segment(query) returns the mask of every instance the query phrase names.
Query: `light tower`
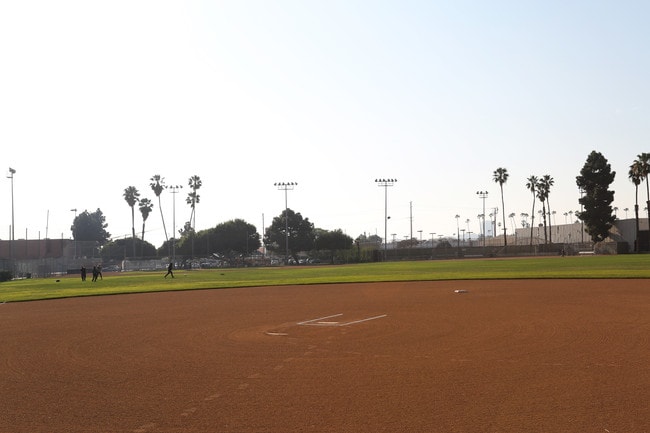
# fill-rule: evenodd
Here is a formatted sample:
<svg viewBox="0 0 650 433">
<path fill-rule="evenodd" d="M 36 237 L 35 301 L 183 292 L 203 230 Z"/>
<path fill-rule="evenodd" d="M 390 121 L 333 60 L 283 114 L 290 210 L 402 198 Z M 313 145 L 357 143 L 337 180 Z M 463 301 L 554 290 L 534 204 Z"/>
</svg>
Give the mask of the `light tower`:
<svg viewBox="0 0 650 433">
<path fill-rule="evenodd" d="M 380 187 L 384 187 L 385 191 L 385 215 L 384 222 L 385 227 L 384 246 L 384 260 L 386 259 L 387 247 L 387 222 L 389 218 L 387 214 L 387 191 L 388 187 L 392 187 L 397 181 L 397 179 L 375 179 L 376 184 Z"/>
<path fill-rule="evenodd" d="M 277 182 L 273 184 L 276 186 L 278 190 L 283 190 L 285 193 L 285 264 L 288 264 L 289 256 L 289 243 L 288 220 L 288 196 L 287 191 L 292 190 L 298 185 L 297 182 Z"/>
<path fill-rule="evenodd" d="M 488 196 L 488 192 L 486 191 L 477 191 L 476 194 L 482 199 L 483 203 L 483 218 L 482 222 L 483 242 L 483 247 L 485 247 L 485 240 L 486 236 L 485 227 L 485 201 Z"/>
<path fill-rule="evenodd" d="M 10 175 L 6 177 L 11 179 L 11 230 L 10 237 L 11 235 L 10 244 L 10 256 L 12 264 L 13 269 L 13 251 L 15 236 L 14 231 L 15 233 L 14 210 L 14 175 L 16 172 L 16 170 L 10 167 L 9 169 Z"/>
<path fill-rule="evenodd" d="M 173 194 L 173 226 L 172 231 L 173 229 L 172 246 L 172 261 L 175 265 L 176 260 L 175 259 L 176 231 L 175 233 L 175 197 L 178 192 L 178 190 L 183 188 L 183 186 L 181 185 L 174 185 L 172 186 L 165 186 L 165 188 L 169 188 L 170 189 L 172 194 Z"/>
</svg>

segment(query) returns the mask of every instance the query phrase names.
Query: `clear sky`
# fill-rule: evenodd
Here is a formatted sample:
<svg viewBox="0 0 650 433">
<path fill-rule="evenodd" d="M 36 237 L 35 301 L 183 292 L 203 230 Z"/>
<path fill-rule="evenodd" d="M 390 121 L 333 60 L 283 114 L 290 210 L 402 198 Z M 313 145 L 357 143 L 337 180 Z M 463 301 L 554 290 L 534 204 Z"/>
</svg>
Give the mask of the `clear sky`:
<svg viewBox="0 0 650 433">
<path fill-rule="evenodd" d="M 103 211 L 113 238 L 131 235 L 131 212 L 122 195 L 125 188 L 133 185 L 156 205 L 147 222 L 145 239 L 159 247 L 165 239 L 157 201 L 149 186 L 150 176 L 160 173 L 168 183 L 186 186 L 176 197 L 176 229 L 189 219 L 190 209 L 185 202 L 188 177 L 198 174 L 203 182 L 195 216 L 198 231 L 238 217 L 256 226 L 260 234 L 285 207 L 285 194 L 274 186 L 274 182 L 298 182 L 298 186 L 287 194 L 289 207 L 325 230 L 341 229 L 352 237 L 384 233 L 384 189 L 374 184 L 377 178 L 399 179 L 388 191 L 389 238 L 432 233 L 455 237 L 458 214 L 461 227 L 478 233 L 482 202 L 475 191 L 488 190 L 487 208 L 501 207 L 499 189 L 491 175 L 497 167 L 506 167 L 511 176 L 504 186 L 506 214 L 531 212 L 532 196 L 525 187 L 528 176 L 549 174 L 556 180 L 549 199 L 558 224 L 565 222 L 564 212 L 580 209 L 575 179 L 592 149 L 603 153 L 617 173 L 613 187 L 619 217 L 633 217 L 634 187 L 627 177 L 628 167 L 640 152 L 650 152 L 650 55 L 649 1 L 420 1 L 344 0 L 310 1 L 235 0 L 229 1 L 4 1 L 0 1 L 0 171 L 14 168 L 15 238 L 69 238 L 75 210 Z M 3 175 L 0 181 L 0 239 L 8 239 L 11 223 L 11 181 Z M 172 195 L 167 191 L 161 196 L 167 227 L 171 231 L 173 216 Z M 136 232 L 143 228 L 136 208 Z"/>
</svg>

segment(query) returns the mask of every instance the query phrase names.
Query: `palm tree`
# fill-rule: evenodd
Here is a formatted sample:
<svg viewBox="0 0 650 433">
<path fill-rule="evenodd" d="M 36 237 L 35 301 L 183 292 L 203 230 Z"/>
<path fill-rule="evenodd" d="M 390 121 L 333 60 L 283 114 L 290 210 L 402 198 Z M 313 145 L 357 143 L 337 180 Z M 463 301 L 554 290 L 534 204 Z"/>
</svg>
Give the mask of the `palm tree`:
<svg viewBox="0 0 650 433">
<path fill-rule="evenodd" d="M 197 193 L 197 190 L 201 188 L 202 182 L 199 176 L 195 175 L 190 177 L 188 181 L 188 185 L 192 191 L 188 195 L 186 199 L 186 203 L 190 205 L 191 209 L 190 223 L 192 228 L 191 234 L 192 240 L 192 257 L 194 254 L 194 242 L 195 220 L 196 215 L 195 210 L 196 204 L 200 202 L 200 197 Z"/>
<path fill-rule="evenodd" d="M 141 255 L 143 255 L 144 248 L 144 244 L 145 224 L 151 211 L 152 211 L 153 205 L 151 201 L 147 198 L 142 198 L 139 202 L 140 204 L 139 209 L 141 213 L 143 222 L 142 231 L 142 238 L 141 236 L 142 244 L 142 248 Z"/>
<path fill-rule="evenodd" d="M 533 242 L 533 238 L 534 220 L 535 210 L 536 192 L 538 181 L 537 176 L 532 175 L 527 179 L 526 188 L 532 193 L 533 197 L 533 202 L 531 216 L 531 220 L 530 229 L 531 227 L 530 236 L 530 244 L 532 248 Z"/>
<path fill-rule="evenodd" d="M 162 192 L 165 188 L 164 178 L 157 174 L 150 177 L 150 186 L 153 191 L 158 199 L 160 212 L 163 226 L 163 229 L 165 233 L 167 243 L 169 240 L 165 225 L 165 222 L 160 197 Z"/>
<path fill-rule="evenodd" d="M 547 227 L 546 214 L 546 193 L 544 183 L 540 180 L 537 186 L 537 197 L 542 205 L 542 210 L 538 211 L 543 219 L 544 235 L 544 244 L 548 243 Z"/>
<path fill-rule="evenodd" d="M 650 222 L 650 183 L 649 179 L 650 169 L 650 153 L 642 153 L 637 156 L 638 159 L 634 162 L 639 164 L 640 169 L 641 179 L 646 181 L 647 198 L 646 203 L 646 208 L 648 211 L 648 217 Z"/>
<path fill-rule="evenodd" d="M 133 186 L 128 186 L 130 187 L 125 188 L 123 195 L 124 199 L 131 208 L 132 218 L 132 227 L 133 249 L 133 255 L 135 258 L 135 251 L 136 247 L 135 240 L 134 215 L 134 208 L 136 203 L 138 203 L 140 194 L 137 189 Z"/>
<path fill-rule="evenodd" d="M 187 195 L 186 202 L 192 208 L 190 219 L 191 224 L 193 229 L 195 228 L 195 205 L 200 202 L 200 197 L 196 191 L 201 188 L 202 182 L 199 176 L 195 175 L 190 177 L 188 181 L 188 185 L 192 191 Z"/>
<path fill-rule="evenodd" d="M 635 252 L 639 251 L 638 239 L 639 227 L 639 213 L 638 196 L 638 192 L 639 186 L 642 181 L 643 177 L 642 173 L 643 171 L 641 162 L 636 159 L 630 167 L 628 175 L 629 178 L 635 186 L 635 204 L 634 208 L 635 212 Z"/>
<path fill-rule="evenodd" d="M 516 231 L 516 220 L 515 222 L 516 213 L 512 212 L 514 213 L 511 213 L 507 216 L 510 218 L 511 222 L 511 224 L 513 232 L 514 234 Z"/>
<path fill-rule="evenodd" d="M 493 173 L 493 178 L 494 182 L 499 184 L 500 188 L 502 204 L 503 231 L 504 241 L 504 246 L 507 247 L 507 239 L 506 216 L 504 204 L 503 184 L 506 183 L 509 176 L 508 172 L 506 168 L 498 167 Z"/>
<path fill-rule="evenodd" d="M 554 184 L 554 179 L 549 175 L 544 175 L 540 181 L 543 183 L 544 187 L 546 205 L 548 208 L 548 214 L 552 214 L 551 210 L 549 197 L 551 188 Z M 551 228 L 552 228 L 551 218 L 549 218 L 549 243 L 552 243 L 552 232 Z"/>
</svg>

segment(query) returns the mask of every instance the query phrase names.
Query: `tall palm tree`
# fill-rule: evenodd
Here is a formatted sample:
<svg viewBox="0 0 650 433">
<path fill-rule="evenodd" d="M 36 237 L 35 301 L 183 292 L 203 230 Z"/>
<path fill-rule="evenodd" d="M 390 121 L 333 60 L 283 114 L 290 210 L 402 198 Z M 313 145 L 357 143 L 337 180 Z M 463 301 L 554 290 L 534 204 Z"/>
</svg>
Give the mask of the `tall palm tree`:
<svg viewBox="0 0 650 433">
<path fill-rule="evenodd" d="M 544 243 L 547 244 L 548 242 L 547 230 L 546 211 L 546 200 L 547 196 L 546 185 L 543 180 L 539 179 L 537 186 L 537 197 L 542 205 L 542 210 L 538 212 L 542 215 L 543 220 L 544 234 Z"/>
<path fill-rule="evenodd" d="M 537 176 L 532 175 L 527 179 L 526 188 L 532 193 L 533 197 L 533 202 L 531 216 L 531 222 L 530 226 L 531 230 L 530 233 L 530 244 L 532 248 L 533 242 L 533 238 L 534 220 L 535 210 L 536 192 L 538 181 L 539 180 Z"/>
<path fill-rule="evenodd" d="M 190 222 L 192 229 L 191 235 L 192 241 L 192 257 L 194 254 L 194 241 L 195 223 L 196 211 L 195 213 L 196 204 L 200 202 L 200 197 L 197 193 L 197 190 L 201 188 L 202 182 L 198 175 L 192 175 L 188 181 L 188 185 L 192 191 L 188 195 L 186 199 L 186 203 L 190 205 L 192 210 L 190 218 Z"/>
<path fill-rule="evenodd" d="M 136 203 L 138 203 L 140 194 L 137 189 L 137 188 L 133 186 L 128 186 L 130 187 L 125 188 L 123 195 L 124 199 L 131 208 L 132 220 L 132 227 L 133 249 L 133 255 L 135 258 L 136 252 L 135 236 L 134 219 L 134 208 Z"/>
<path fill-rule="evenodd" d="M 646 181 L 646 191 L 647 193 L 646 208 L 648 212 L 648 217 L 650 222 L 650 182 L 649 178 L 650 172 L 650 153 L 642 153 L 637 156 L 638 159 L 634 162 L 639 164 L 641 176 L 641 179 Z"/>
<path fill-rule="evenodd" d="M 504 241 L 504 246 L 507 247 L 507 235 L 506 218 L 506 214 L 504 205 L 504 201 L 503 184 L 506 183 L 509 176 L 509 174 L 506 168 L 498 167 L 493 173 L 493 178 L 494 182 L 499 184 L 500 188 L 502 204 L 503 231 Z"/>
<path fill-rule="evenodd" d="M 165 188 L 164 178 L 158 174 L 154 174 L 150 179 L 150 186 L 154 193 L 158 199 L 159 204 L 159 208 L 166 239 L 167 243 L 169 240 L 168 235 L 166 230 L 164 217 L 162 208 L 161 203 L 161 199 L 160 197 L 162 192 Z"/>
<path fill-rule="evenodd" d="M 139 202 L 139 209 L 141 213 L 143 222 L 142 229 L 142 238 L 141 236 L 142 244 L 142 248 L 141 255 L 143 255 L 144 248 L 144 244 L 145 224 L 151 211 L 153 207 L 153 203 L 147 198 L 142 198 Z"/>
<path fill-rule="evenodd" d="M 188 181 L 188 185 L 192 191 L 188 193 L 188 197 L 186 198 L 186 202 L 191 208 L 191 212 L 190 221 L 194 230 L 195 228 L 195 208 L 196 204 L 200 202 L 200 197 L 197 193 L 197 190 L 201 188 L 202 182 L 199 176 L 195 175 L 190 177 Z"/>
<path fill-rule="evenodd" d="M 542 182 L 544 186 L 545 198 L 546 205 L 548 209 L 548 214 L 552 214 L 551 210 L 549 197 L 551 188 L 554 184 L 554 179 L 548 174 L 543 176 L 540 182 Z M 549 218 L 549 225 L 548 223 L 549 231 L 549 243 L 552 243 L 552 225 L 551 218 Z"/>
<path fill-rule="evenodd" d="M 643 172 L 641 163 L 639 160 L 635 160 L 629 169 L 628 176 L 630 180 L 635 186 L 635 204 L 634 208 L 635 212 L 635 252 L 639 252 L 638 238 L 639 228 L 639 216 L 638 193 L 639 186 L 643 179 L 642 171 Z"/>
</svg>

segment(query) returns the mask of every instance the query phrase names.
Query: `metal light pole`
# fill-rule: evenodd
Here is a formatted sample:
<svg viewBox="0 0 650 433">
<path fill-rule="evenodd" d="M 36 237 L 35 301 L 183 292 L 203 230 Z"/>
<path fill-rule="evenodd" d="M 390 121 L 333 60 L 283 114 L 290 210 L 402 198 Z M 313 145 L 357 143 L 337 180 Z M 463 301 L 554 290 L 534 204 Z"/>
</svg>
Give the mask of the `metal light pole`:
<svg viewBox="0 0 650 433">
<path fill-rule="evenodd" d="M 485 247 L 485 240 L 486 236 L 485 227 L 485 200 L 488 196 L 488 192 L 486 191 L 477 191 L 476 194 L 482 199 L 483 203 L 483 218 L 482 222 L 483 242 L 483 247 Z"/>
<path fill-rule="evenodd" d="M 289 265 L 289 243 L 288 220 L 288 198 L 287 191 L 292 190 L 298 185 L 297 182 L 277 182 L 273 184 L 276 186 L 278 190 L 283 190 L 285 194 L 285 264 Z"/>
<path fill-rule="evenodd" d="M 10 255 L 12 270 L 14 265 L 13 260 L 13 249 L 15 237 L 14 232 L 15 228 L 14 215 L 14 183 L 13 181 L 16 170 L 10 167 L 9 169 L 10 175 L 6 177 L 11 179 L 11 208 L 12 210 L 11 223 Z"/>
<path fill-rule="evenodd" d="M 181 185 L 175 185 L 171 186 L 165 186 L 165 187 L 170 189 L 172 194 L 173 194 L 173 226 L 172 249 L 172 261 L 175 265 L 176 261 L 175 252 L 176 237 L 175 224 L 175 196 L 178 192 L 178 190 L 183 188 L 183 186 Z"/>
<path fill-rule="evenodd" d="M 385 224 L 384 249 L 384 260 L 386 260 L 387 250 L 387 222 L 389 218 L 387 214 L 387 191 L 388 187 L 392 187 L 397 180 L 398 179 L 375 179 L 376 184 L 380 187 L 384 187 L 385 191 L 385 216 L 384 220 Z"/>
</svg>

